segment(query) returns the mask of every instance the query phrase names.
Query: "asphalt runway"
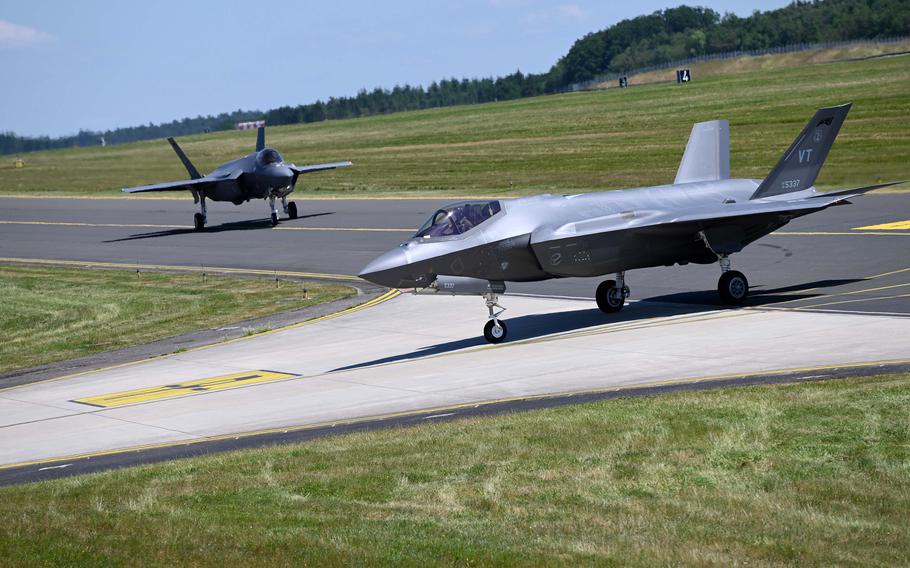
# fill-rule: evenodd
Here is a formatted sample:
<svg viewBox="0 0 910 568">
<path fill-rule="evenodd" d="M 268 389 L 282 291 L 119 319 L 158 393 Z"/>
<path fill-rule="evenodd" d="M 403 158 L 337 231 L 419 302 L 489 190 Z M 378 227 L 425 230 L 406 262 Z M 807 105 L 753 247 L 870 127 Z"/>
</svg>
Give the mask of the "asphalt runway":
<svg viewBox="0 0 910 568">
<path fill-rule="evenodd" d="M 265 204 L 258 202 L 237 206 L 216 202 L 209 206 L 209 230 L 201 234 L 190 230 L 194 207 L 190 199 L 36 199 L 0 198 L 0 258 L 57 260 L 188 267 L 218 267 L 242 270 L 276 271 L 351 280 L 370 260 L 409 237 L 444 200 L 300 200 L 301 218 L 270 227 Z M 795 220 L 781 230 L 758 241 L 733 257 L 733 266 L 747 275 L 754 294 L 750 304 L 834 311 L 910 314 L 910 269 L 910 200 L 910 192 L 858 197 L 853 205 L 837 207 Z M 626 277 L 635 299 L 714 305 L 718 266 L 692 265 L 631 271 Z M 535 283 L 509 285 L 509 291 L 541 295 L 591 298 L 600 279 L 566 279 Z M 903 222 L 887 229 L 863 230 L 858 228 Z"/>
<path fill-rule="evenodd" d="M 632 271 L 627 276 L 634 300 L 620 314 L 602 315 L 590 302 L 597 280 L 574 279 L 513 286 L 503 302 L 511 340 L 499 346 L 487 345 L 479 335 L 487 313 L 480 298 L 385 294 L 358 308 L 266 334 L 72 376 L 0 390 L 0 480 L 26 481 L 99 467 L 114 467 L 164 457 L 243 446 L 242 440 L 301 439 L 350 424 L 386 425 L 406 418 L 435 419 L 457 415 L 467 408 L 512 408 L 530 400 L 581 400 L 593 394 L 691 384 L 739 384 L 737 377 L 826 376 L 833 369 L 906 369 L 910 356 L 910 193 L 872 196 L 798 220 L 733 257 L 735 267 L 749 275 L 755 294 L 747 309 L 718 309 L 714 288 L 719 271 L 716 266 L 692 266 Z M 193 211 L 191 200 L 0 199 L 0 257 L 6 261 L 67 263 L 101 267 L 150 266 L 233 271 L 350 281 L 369 260 L 408 237 L 442 202 L 431 200 L 301 200 L 303 218 L 270 228 L 261 204 L 210 206 L 210 232 L 196 234 L 188 227 Z"/>
</svg>

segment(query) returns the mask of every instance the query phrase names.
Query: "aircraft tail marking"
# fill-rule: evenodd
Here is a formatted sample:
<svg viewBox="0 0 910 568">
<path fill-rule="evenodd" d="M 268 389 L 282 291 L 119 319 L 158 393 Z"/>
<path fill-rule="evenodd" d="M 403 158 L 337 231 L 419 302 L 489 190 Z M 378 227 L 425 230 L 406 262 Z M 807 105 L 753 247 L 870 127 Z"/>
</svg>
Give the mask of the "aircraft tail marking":
<svg viewBox="0 0 910 568">
<path fill-rule="evenodd" d="M 681 162 L 676 175 L 674 184 L 729 179 L 730 175 L 730 162 L 729 155 L 730 141 L 728 120 L 715 120 L 694 124 Z"/>
<path fill-rule="evenodd" d="M 836 137 L 851 107 L 852 103 L 818 110 L 780 160 L 759 186 L 750 199 L 757 199 L 809 189 L 814 183 Z"/>
<path fill-rule="evenodd" d="M 182 150 L 173 137 L 168 137 L 168 141 L 183 164 L 192 179 L 198 179 L 202 177 L 199 172 L 191 162 Z"/>
</svg>

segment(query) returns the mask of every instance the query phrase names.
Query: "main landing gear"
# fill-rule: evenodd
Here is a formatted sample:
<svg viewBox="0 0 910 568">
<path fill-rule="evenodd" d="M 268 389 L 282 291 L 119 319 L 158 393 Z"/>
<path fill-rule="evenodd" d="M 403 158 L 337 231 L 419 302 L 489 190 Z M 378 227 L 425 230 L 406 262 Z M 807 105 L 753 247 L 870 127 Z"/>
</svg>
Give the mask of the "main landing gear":
<svg viewBox="0 0 910 568">
<path fill-rule="evenodd" d="M 731 265 L 729 257 L 725 255 L 719 255 L 719 262 L 722 273 L 718 282 L 718 292 L 722 304 L 727 305 L 743 305 L 748 296 L 749 286 L 746 277 L 741 272 L 730 269 Z"/>
<path fill-rule="evenodd" d="M 489 311 L 489 319 L 484 327 L 484 336 L 487 341 L 492 344 L 498 344 L 505 340 L 507 335 L 507 327 L 504 321 L 500 320 L 499 317 L 506 309 L 498 304 L 499 297 L 497 294 L 489 293 L 483 295 L 487 307 Z M 494 308 L 499 308 L 498 312 Z"/>
<path fill-rule="evenodd" d="M 203 231 L 207 220 L 207 213 L 206 208 L 205 197 L 206 196 L 202 195 L 200 200 L 201 204 L 201 212 L 194 214 L 194 231 L 199 232 Z"/>
<path fill-rule="evenodd" d="M 625 301 L 630 296 L 630 289 L 625 283 L 623 271 L 616 273 L 616 280 L 608 280 L 601 283 L 597 288 L 595 294 L 595 298 L 598 308 L 605 313 L 614 313 L 619 311 L 624 307 Z"/>
<path fill-rule="evenodd" d="M 282 200 L 282 204 L 285 215 L 287 215 L 289 219 L 296 219 L 298 216 L 297 207 L 295 202 L 288 202 L 286 196 L 281 198 Z"/>
</svg>

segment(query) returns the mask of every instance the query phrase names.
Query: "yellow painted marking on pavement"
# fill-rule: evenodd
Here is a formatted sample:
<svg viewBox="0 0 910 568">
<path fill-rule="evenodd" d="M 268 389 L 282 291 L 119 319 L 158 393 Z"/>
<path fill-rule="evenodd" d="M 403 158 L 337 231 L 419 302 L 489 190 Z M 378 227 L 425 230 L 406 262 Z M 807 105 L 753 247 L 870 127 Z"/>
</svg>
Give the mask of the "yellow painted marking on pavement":
<svg viewBox="0 0 910 568">
<path fill-rule="evenodd" d="M 811 310 L 819 307 L 861 302 L 870 302 L 875 301 L 910 297 L 910 293 L 907 294 L 902 294 L 886 296 L 882 296 L 835 301 L 796 307 L 795 310 Z"/>
<path fill-rule="evenodd" d="M 45 226 L 81 227 L 94 228 L 140 228 L 163 229 L 181 229 L 192 230 L 192 226 L 184 225 L 150 224 L 127 224 L 105 223 L 71 222 L 43 221 L 24 221 L 0 220 L 0 225 L 22 225 Z M 413 233 L 416 229 L 382 228 L 344 227 L 296 227 L 278 226 L 271 229 L 279 230 L 330 232 L 386 232 Z"/>
<path fill-rule="evenodd" d="M 0 262 L 62 266 L 70 266 L 86 268 L 107 268 L 131 270 L 155 270 L 236 274 L 245 274 L 337 280 L 361 282 L 361 278 L 351 275 L 274 270 L 202 266 L 170 265 L 142 264 L 50 259 L 38 259 L 11 257 L 0 257 Z"/>
<path fill-rule="evenodd" d="M 871 230 L 873 231 L 878 230 L 882 231 L 903 230 L 910 230 L 910 220 L 909 220 L 873 225 L 853 228 L 856 230 L 866 231 Z"/>
<path fill-rule="evenodd" d="M 769 234 L 769 236 L 852 236 L 910 236 L 910 232 L 830 232 L 816 231 L 812 232 L 808 231 L 804 232 L 788 231 L 777 231 Z"/>
<path fill-rule="evenodd" d="M 255 339 L 268 335 L 313 324 L 332 319 L 370 308 L 395 298 L 402 294 L 399 290 L 390 290 L 385 293 L 364 303 L 335 312 L 297 323 L 265 331 L 254 335 L 235 338 L 187 349 L 181 353 L 189 353 L 233 343 Z M 97 368 L 66 375 L 32 382 L 0 389 L 0 393 L 5 393 L 14 390 L 24 389 L 35 385 L 61 381 L 110 370 L 141 364 L 159 356 L 155 356 L 144 359 Z"/>
<path fill-rule="evenodd" d="M 416 232 L 416 229 L 382 228 L 356 228 L 334 227 L 298 227 L 276 226 L 274 230 L 310 231 L 329 231 L 352 232 L 395 232 L 412 233 Z"/>
<path fill-rule="evenodd" d="M 171 384 L 76 399 L 71 402 L 79 403 L 101 408 L 108 408 L 183 396 L 228 389 L 284 379 L 293 378 L 299 376 L 293 374 L 269 371 L 251 371 Z"/>
<path fill-rule="evenodd" d="M 899 284 L 869 288 L 851 291 L 826 294 L 805 298 L 798 298 L 791 300 L 787 300 L 779 302 L 775 302 L 773 305 L 785 304 L 802 301 L 815 301 L 828 298 L 843 296 L 847 296 L 878 291 L 902 287 L 910 286 L 910 283 L 902 283 Z M 802 306 L 806 308 L 810 306 Z"/>
<path fill-rule="evenodd" d="M 125 224 L 103 223 L 71 222 L 31 221 L 22 221 L 0 220 L 0 225 L 25 225 L 83 227 L 100 228 L 150 228 L 173 229 L 192 229 L 192 227 L 184 225 L 141 224 Z"/>
<path fill-rule="evenodd" d="M 762 376 L 776 376 L 817 371 L 821 372 L 838 369 L 857 369 L 887 365 L 910 365 L 910 359 L 900 359 L 823 365 L 729 374 L 659 380 L 649 382 L 592 389 L 510 397 L 420 409 L 329 421 L 305 425 L 273 428 L 245 432 L 202 437 L 178 441 L 139 445 L 127 447 L 0 465 L 0 470 L 4 470 L 37 465 L 42 465 L 152 449 L 193 445 L 198 443 L 230 439 L 239 439 L 270 434 L 299 432 L 323 428 L 359 424 L 368 422 L 456 410 L 467 408 L 479 408 L 492 405 L 531 400 L 539 400 L 571 396 L 581 396 L 669 385 L 706 383 L 738 378 L 745 379 Z"/>
</svg>

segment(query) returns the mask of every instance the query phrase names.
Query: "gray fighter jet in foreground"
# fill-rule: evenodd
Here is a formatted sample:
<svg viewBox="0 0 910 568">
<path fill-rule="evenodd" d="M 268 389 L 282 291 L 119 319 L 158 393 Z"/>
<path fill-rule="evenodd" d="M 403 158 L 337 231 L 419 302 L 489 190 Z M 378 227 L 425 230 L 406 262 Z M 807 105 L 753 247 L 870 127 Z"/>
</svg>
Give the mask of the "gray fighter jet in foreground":
<svg viewBox="0 0 910 568">
<path fill-rule="evenodd" d="M 352 165 L 350 161 L 303 166 L 285 163 L 277 150 L 265 146 L 265 128 L 260 126 L 257 133 L 256 152 L 221 165 L 208 175 L 202 176 L 172 137 L 167 139 L 192 178 L 186 181 L 171 182 L 127 188 L 121 191 L 128 193 L 187 190 L 191 192 L 195 203 L 200 203 L 200 212 L 194 215 L 194 229 L 202 232 L 207 221 L 206 198 L 216 201 L 229 201 L 237 205 L 252 199 L 268 199 L 272 226 L 277 225 L 279 217 L 275 199 L 280 198 L 285 215 L 294 220 L 298 215 L 296 203 L 287 201 L 287 197 L 294 189 L 299 175 L 307 173 Z"/>
<path fill-rule="evenodd" d="M 506 339 L 507 327 L 499 317 L 504 310 L 498 303 L 507 281 L 523 282 L 565 277 L 591 277 L 614 273 L 616 278 L 603 281 L 596 290 L 596 303 L 603 312 L 619 312 L 629 295 L 624 272 L 637 268 L 719 262 L 721 273 L 717 289 L 723 304 L 743 304 L 749 292 L 748 280 L 742 273 L 731 269 L 730 256 L 754 241 L 782 227 L 792 219 L 846 202 L 849 198 L 899 182 L 825 193 L 816 191 L 813 185 L 851 104 L 818 110 L 765 180 L 730 179 L 728 121 L 719 120 L 694 124 L 674 184 L 661 186 L 576 195 L 544 195 L 515 199 L 463 202 L 449 205 L 435 212 L 412 238 L 371 262 L 359 275 L 368 281 L 394 288 L 412 288 L 417 292 L 481 295 L 490 313 L 483 335 L 492 344 Z"/>
</svg>

